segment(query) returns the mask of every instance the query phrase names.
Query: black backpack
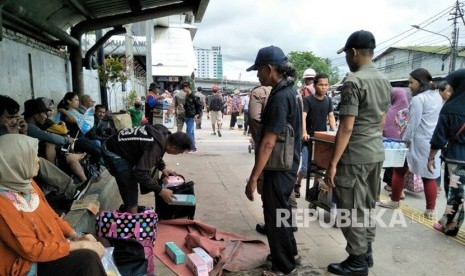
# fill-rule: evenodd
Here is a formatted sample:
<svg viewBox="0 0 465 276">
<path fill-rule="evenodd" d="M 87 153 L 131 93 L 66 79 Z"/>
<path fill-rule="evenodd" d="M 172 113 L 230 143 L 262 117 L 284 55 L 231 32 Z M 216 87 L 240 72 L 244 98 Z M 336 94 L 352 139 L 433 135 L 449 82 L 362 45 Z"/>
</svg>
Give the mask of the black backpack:
<svg viewBox="0 0 465 276">
<path fill-rule="evenodd" d="M 212 111 L 220 111 L 222 109 L 223 103 L 221 96 L 215 95 L 211 97 L 209 108 Z"/>
</svg>

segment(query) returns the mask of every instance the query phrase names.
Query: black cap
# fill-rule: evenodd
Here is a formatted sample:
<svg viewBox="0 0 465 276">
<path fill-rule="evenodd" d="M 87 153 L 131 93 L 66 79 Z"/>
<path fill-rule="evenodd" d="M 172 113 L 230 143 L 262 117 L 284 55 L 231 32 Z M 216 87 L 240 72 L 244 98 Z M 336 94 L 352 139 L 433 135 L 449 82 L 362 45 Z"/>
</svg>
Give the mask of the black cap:
<svg viewBox="0 0 465 276">
<path fill-rule="evenodd" d="M 158 89 L 161 87 L 156 83 L 152 83 L 149 85 L 149 89 L 147 90 L 151 90 Z"/>
<path fill-rule="evenodd" d="M 181 83 L 181 88 L 188 87 L 190 87 L 190 83 L 186 81 L 185 81 Z"/>
<path fill-rule="evenodd" d="M 25 116 L 30 116 L 36 114 L 49 111 L 48 110 L 48 109 L 44 102 L 41 100 L 35 99 L 31 99 L 24 102 L 24 112 L 21 114 Z"/>
<path fill-rule="evenodd" d="M 202 87 L 198 87 L 197 90 L 197 91 L 201 92 L 199 91 L 202 91 Z"/>
<path fill-rule="evenodd" d="M 372 33 L 368 31 L 361 30 L 355 32 L 350 35 L 344 47 L 337 51 L 337 55 L 348 49 L 354 48 L 357 49 L 372 49 L 376 48 L 376 44 L 375 39 Z"/>
<path fill-rule="evenodd" d="M 253 65 L 246 70 L 247 71 L 257 70 L 260 65 L 284 65 L 286 64 L 288 60 L 284 53 L 279 47 L 273 46 L 269 46 L 260 49 L 256 57 L 254 65 Z"/>
</svg>

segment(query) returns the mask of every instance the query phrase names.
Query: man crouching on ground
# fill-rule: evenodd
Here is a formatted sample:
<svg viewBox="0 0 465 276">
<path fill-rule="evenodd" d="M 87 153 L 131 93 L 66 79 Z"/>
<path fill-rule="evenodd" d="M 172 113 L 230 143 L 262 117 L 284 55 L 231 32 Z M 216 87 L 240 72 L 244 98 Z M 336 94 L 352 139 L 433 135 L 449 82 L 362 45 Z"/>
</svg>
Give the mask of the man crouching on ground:
<svg viewBox="0 0 465 276">
<path fill-rule="evenodd" d="M 167 169 L 165 164 L 162 158 L 165 153 L 178 155 L 191 149 L 192 143 L 190 138 L 184 133 L 180 132 L 172 133 L 163 125 L 155 124 L 157 125 L 146 125 L 133 128 L 126 128 L 121 130 L 106 141 L 102 146 L 102 150 L 104 154 L 105 163 L 109 171 L 116 179 L 121 197 L 124 205 L 125 211 L 132 213 L 136 213 L 138 204 L 138 182 L 141 188 L 141 193 L 145 194 L 153 191 L 158 194 L 167 203 L 171 203 L 173 196 L 171 190 L 163 188 L 157 183 L 156 179 L 152 179 L 151 172 L 154 167 L 161 171 L 163 175 L 177 175 L 174 171 Z"/>
</svg>

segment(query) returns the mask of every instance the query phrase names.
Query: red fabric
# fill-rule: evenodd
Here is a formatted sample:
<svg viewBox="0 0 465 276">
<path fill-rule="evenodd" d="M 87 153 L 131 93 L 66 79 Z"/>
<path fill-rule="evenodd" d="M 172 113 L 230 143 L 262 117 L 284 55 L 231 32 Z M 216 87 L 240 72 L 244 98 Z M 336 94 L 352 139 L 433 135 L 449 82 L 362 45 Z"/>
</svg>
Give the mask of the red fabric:
<svg viewBox="0 0 465 276">
<path fill-rule="evenodd" d="M 424 192 L 426 200 L 426 209 L 429 209 L 433 210 L 435 209 L 437 194 L 437 183 L 435 179 L 432 179 L 422 178 L 424 186 Z"/>
<path fill-rule="evenodd" d="M 256 240 L 252 240 L 246 237 L 231 233 L 218 230 L 213 226 L 196 221 L 181 219 L 167 220 L 159 222 L 158 234 L 154 249 L 156 258 L 157 257 L 175 273 L 183 276 L 194 275 L 190 269 L 185 264 L 177 265 L 173 262 L 165 252 L 165 242 L 172 241 L 182 250 L 187 254 L 192 253 L 191 249 L 195 247 L 202 247 L 215 261 L 215 266 L 209 276 L 222 275 L 223 269 L 234 272 L 256 268 L 264 263 L 269 252 L 268 246 L 263 242 Z"/>
<path fill-rule="evenodd" d="M 391 200 L 394 201 L 399 202 L 401 194 L 404 188 L 404 177 L 408 169 L 407 164 L 407 162 L 405 162 L 404 167 L 400 168 L 394 168 L 393 171 L 391 188 L 392 188 Z"/>
</svg>

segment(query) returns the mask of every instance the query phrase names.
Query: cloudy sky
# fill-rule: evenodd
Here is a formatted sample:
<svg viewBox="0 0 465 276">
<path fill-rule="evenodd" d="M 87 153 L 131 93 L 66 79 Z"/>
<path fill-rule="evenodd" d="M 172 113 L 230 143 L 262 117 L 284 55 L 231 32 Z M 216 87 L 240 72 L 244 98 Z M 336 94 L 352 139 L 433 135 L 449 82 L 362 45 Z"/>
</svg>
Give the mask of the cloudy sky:
<svg viewBox="0 0 465 276">
<path fill-rule="evenodd" d="M 450 11 L 455 4 L 453 0 L 438 1 L 434 0 L 327 0 L 320 1 L 308 0 L 211 0 L 201 23 L 197 24 L 198 30 L 193 42 L 195 46 L 205 48 L 218 45 L 222 47 L 224 75 L 229 79 L 256 80 L 256 72 L 246 72 L 245 69 L 252 64 L 259 49 L 265 46 L 274 45 L 281 47 L 286 54 L 292 51 L 310 51 L 318 57 L 330 58 L 333 64 L 340 67 L 342 71 L 348 71 L 343 54 L 337 56 L 336 51 L 344 45 L 347 38 L 353 31 L 362 29 L 371 31 L 375 36 L 378 45 L 374 52 L 376 56 L 392 46 L 441 45 L 448 45 L 449 41 L 444 37 L 412 28 L 411 24 L 419 25 L 424 28 L 450 37 L 453 29 Z M 458 28 L 465 30 L 463 23 L 460 18 Z"/>
</svg>

